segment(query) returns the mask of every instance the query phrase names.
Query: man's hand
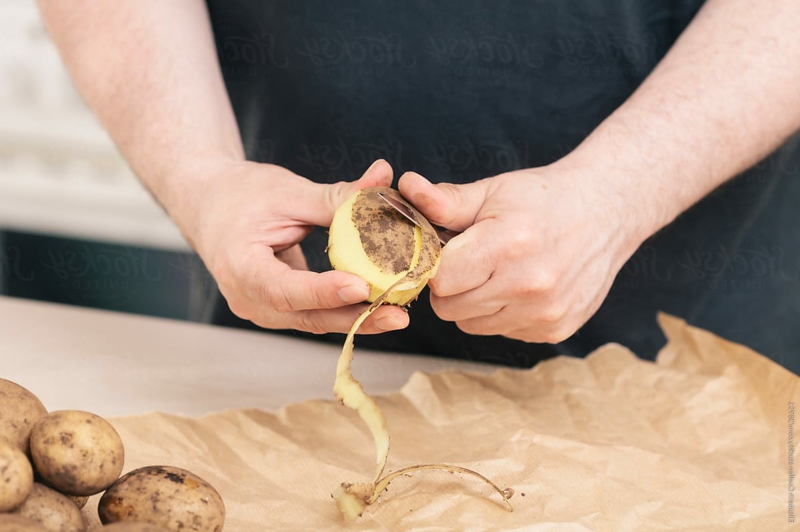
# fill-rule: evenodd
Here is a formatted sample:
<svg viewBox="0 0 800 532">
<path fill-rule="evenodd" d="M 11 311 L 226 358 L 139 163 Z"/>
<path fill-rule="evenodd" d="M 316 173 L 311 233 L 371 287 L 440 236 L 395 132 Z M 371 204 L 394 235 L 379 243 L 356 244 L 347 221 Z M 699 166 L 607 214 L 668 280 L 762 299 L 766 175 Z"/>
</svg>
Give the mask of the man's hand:
<svg viewBox="0 0 800 532">
<path fill-rule="evenodd" d="M 708 0 L 685 32 L 634 94 L 565 158 L 545 168 L 512 172 L 464 186 L 434 185 L 411 173 L 400 179 L 400 191 L 436 224 L 465 232 L 445 246 L 438 275 L 430 282 L 433 308 L 443 319 L 455 321 L 463 331 L 478 334 L 498 334 L 529 341 L 559 342 L 574 333 L 599 307 L 617 273 L 639 244 L 716 187 L 759 161 L 800 128 L 797 81 L 800 77 L 800 51 L 794 31 L 800 21 L 800 4 L 795 0 Z"/>
<path fill-rule="evenodd" d="M 501 335 L 530 342 L 556 343 L 566 339 L 588 320 L 604 300 L 617 273 L 644 238 L 633 231 L 639 225 L 613 191 L 592 186 L 579 170 L 557 164 L 537 169 L 516 171 L 464 185 L 432 184 L 416 173 L 405 174 L 399 181 L 400 192 L 434 223 L 463 233 L 454 238 L 443 248 L 441 265 L 435 278 L 430 281 L 432 307 L 439 317 L 456 323 L 464 332 L 482 335 Z"/>
<path fill-rule="evenodd" d="M 587 319 L 599 305 L 618 269 L 638 244 L 721 183 L 757 162 L 800 128 L 797 81 L 800 77 L 800 50 L 796 36 L 800 15 L 798 0 L 707 0 L 693 22 L 635 93 L 562 162 L 540 169 L 506 174 L 463 187 L 433 186 L 409 174 L 401 181 L 400 190 L 435 222 L 465 232 L 446 246 L 439 275 L 431 282 L 434 309 L 470 332 L 552 342 L 564 339 Z M 358 278 L 339 272 L 316 274 L 304 271 L 304 260 L 297 245 L 313 225 L 327 225 L 338 202 L 360 187 L 388 183 L 388 171 L 376 169 L 353 185 L 315 185 L 279 167 L 244 162 L 244 150 L 222 77 L 205 3 L 197 0 L 175 0 L 170 2 L 37 0 L 48 29 L 85 101 L 93 108 L 136 173 L 170 213 L 217 277 L 235 312 L 264 326 L 323 331 L 346 330 L 363 305 L 354 304 L 367 289 Z M 376 333 L 380 317 L 399 320 L 388 328 L 402 327 L 408 321 L 401 308 L 379 308 L 364 330 Z"/>
<path fill-rule="evenodd" d="M 345 272 L 310 273 L 298 243 L 317 225 L 328 227 L 336 207 L 359 188 L 390 184 L 393 172 L 386 161 L 376 162 L 358 182 L 318 185 L 275 165 L 246 162 L 242 142 L 221 75 L 205 2 L 194 0 L 176 0 L 168 2 L 41 0 L 37 1 L 49 31 L 83 97 L 96 112 L 137 175 L 153 193 L 206 263 L 235 314 L 266 328 L 292 328 L 316 333 L 347 332 L 364 307 L 369 291 L 366 281 Z M 384 307 L 375 312 L 358 332 L 374 333 L 406 327 L 409 318 L 403 309 Z"/>
<path fill-rule="evenodd" d="M 213 274 L 232 311 L 238 316 L 270 329 L 296 329 L 314 333 L 347 332 L 357 317 L 367 306 L 363 303 L 369 294 L 368 284 L 358 276 L 344 272 L 331 271 L 320 274 L 308 271 L 304 255 L 298 244 L 316 226 L 329 226 L 335 209 L 358 189 L 371 186 L 390 186 L 393 171 L 387 162 L 379 159 L 357 182 L 328 185 L 315 184 L 283 168 L 272 165 L 237 161 L 212 171 L 222 173 L 221 177 L 209 179 L 202 193 L 197 193 L 192 216 L 182 215 L 179 223 Z M 360 333 L 376 333 L 407 327 L 408 317 L 404 310 L 396 307 L 383 307 L 374 312 L 359 330 Z"/>
</svg>

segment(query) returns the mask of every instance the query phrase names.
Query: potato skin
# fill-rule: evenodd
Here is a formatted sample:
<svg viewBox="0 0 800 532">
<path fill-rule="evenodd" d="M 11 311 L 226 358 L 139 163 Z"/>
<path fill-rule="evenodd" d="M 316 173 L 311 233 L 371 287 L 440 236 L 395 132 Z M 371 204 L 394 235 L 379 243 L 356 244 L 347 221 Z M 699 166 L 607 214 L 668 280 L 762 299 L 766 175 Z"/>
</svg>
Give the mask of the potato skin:
<svg viewBox="0 0 800 532">
<path fill-rule="evenodd" d="M 169 532 L 167 529 L 151 524 L 139 522 L 118 522 L 103 527 L 102 532 Z"/>
<path fill-rule="evenodd" d="M 81 496 L 74 496 L 68 495 L 70 496 L 66 496 L 80 509 L 83 509 L 86 505 L 88 502 L 89 497 L 87 496 L 79 497 Z"/>
<path fill-rule="evenodd" d="M 18 515 L 14 514 L 0 514 L 0 529 L 4 532 L 48 532 L 48 530 L 38 523 Z"/>
<path fill-rule="evenodd" d="M 99 502 L 98 511 L 101 522 L 105 524 L 123 521 L 139 521 L 159 525 L 172 532 L 182 532 L 188 530 L 199 532 L 221 532 L 225 517 L 225 508 L 224 503 L 218 492 L 208 483 L 196 475 L 181 468 L 166 466 L 149 466 L 130 472 L 122 477 L 106 491 Z"/>
<path fill-rule="evenodd" d="M 27 389 L 13 382 L 0 378 L 0 440 L 6 440 L 12 445 L 18 448 L 25 454 L 29 454 L 29 437 L 32 429 L 36 422 L 48 412 L 39 399 Z"/>
<path fill-rule="evenodd" d="M 25 501 L 14 513 L 20 516 L 39 523 L 49 532 L 86 532 L 87 526 L 79 509 L 69 498 L 41 484 L 35 483 L 31 493 Z"/>
<path fill-rule="evenodd" d="M 3 440 L 0 440 L 0 512 L 8 512 L 21 505 L 31 492 L 33 485 L 33 469 L 26 455 L 18 448 Z"/>
<path fill-rule="evenodd" d="M 115 429 L 106 421 L 97 415 L 81 411 L 66 410 L 52 412 L 39 420 L 32 430 L 30 441 L 31 454 L 37 471 L 46 484 L 65 494 L 75 496 L 88 496 L 101 492 L 109 486 L 120 476 L 124 463 L 124 449 L 121 439 Z"/>
</svg>

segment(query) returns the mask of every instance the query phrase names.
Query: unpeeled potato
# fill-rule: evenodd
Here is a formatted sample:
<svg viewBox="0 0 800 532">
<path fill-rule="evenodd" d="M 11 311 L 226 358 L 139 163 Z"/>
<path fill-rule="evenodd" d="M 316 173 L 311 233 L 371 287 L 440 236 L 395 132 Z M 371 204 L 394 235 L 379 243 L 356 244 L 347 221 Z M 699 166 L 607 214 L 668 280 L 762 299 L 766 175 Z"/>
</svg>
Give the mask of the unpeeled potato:
<svg viewBox="0 0 800 532">
<path fill-rule="evenodd" d="M 0 441 L 0 512 L 8 512 L 21 505 L 30 494 L 33 486 L 33 469 L 26 455 L 18 448 L 5 441 Z"/>
<path fill-rule="evenodd" d="M 126 521 L 144 522 L 161 526 L 172 532 L 221 532 L 225 518 L 225 508 L 224 503 L 218 492 L 207 482 L 193 473 L 180 468 L 168 466 L 150 466 L 131 471 L 122 477 L 103 494 L 98 506 L 98 512 L 101 522 L 105 524 Z"/>
<path fill-rule="evenodd" d="M 84 532 L 88 529 L 80 511 L 74 503 L 64 495 L 41 484 L 34 483 L 31 493 L 21 506 L 14 511 L 18 515 L 40 524 L 50 532 Z"/>
<path fill-rule="evenodd" d="M 0 531 L 5 532 L 49 532 L 48 529 L 44 528 L 41 524 L 18 515 L 14 514 L 0 514 Z"/>
<path fill-rule="evenodd" d="M 139 522 L 120 522 L 107 525 L 102 528 L 102 532 L 169 532 L 167 529 L 147 523 Z"/>
<path fill-rule="evenodd" d="M 38 473 L 47 484 L 65 494 L 76 496 L 88 496 L 101 492 L 109 486 L 120 476 L 124 463 L 124 449 L 121 439 L 115 429 L 106 421 L 97 415 L 81 411 L 66 410 L 52 412 L 39 420 L 32 430 L 30 440 L 31 454 Z"/>
<path fill-rule="evenodd" d="M 29 454 L 29 439 L 31 431 L 34 425 L 47 411 L 39 399 L 27 389 L 13 382 L 0 378 L 0 440 L 6 440 L 13 446 L 17 447 L 25 454 Z"/>
</svg>

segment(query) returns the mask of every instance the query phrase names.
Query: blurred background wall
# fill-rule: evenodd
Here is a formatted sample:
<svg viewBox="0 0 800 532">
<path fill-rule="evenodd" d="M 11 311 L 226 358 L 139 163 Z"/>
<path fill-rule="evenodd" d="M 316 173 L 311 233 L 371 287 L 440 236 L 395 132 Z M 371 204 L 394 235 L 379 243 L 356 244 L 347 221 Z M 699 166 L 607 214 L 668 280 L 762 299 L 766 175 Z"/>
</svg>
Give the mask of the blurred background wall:
<svg viewBox="0 0 800 532">
<path fill-rule="evenodd" d="M 33 0 L 0 0 L 0 294 L 114 310 L 201 321 L 206 321 L 214 293 L 213 281 L 175 226 L 131 172 L 113 144 L 75 91 L 41 22 Z"/>
</svg>

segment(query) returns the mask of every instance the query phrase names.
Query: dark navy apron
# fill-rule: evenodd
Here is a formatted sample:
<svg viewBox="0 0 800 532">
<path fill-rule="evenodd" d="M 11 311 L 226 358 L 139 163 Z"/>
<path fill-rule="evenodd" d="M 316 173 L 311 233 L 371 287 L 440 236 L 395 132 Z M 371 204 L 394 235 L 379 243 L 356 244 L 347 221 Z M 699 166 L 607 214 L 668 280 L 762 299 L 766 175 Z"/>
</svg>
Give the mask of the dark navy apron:
<svg viewBox="0 0 800 532">
<path fill-rule="evenodd" d="M 702 0 L 593 0 L 485 1 L 473 0 L 388 2 L 381 0 L 339 2 L 317 1 L 213 0 L 208 2 L 224 77 L 250 161 L 273 162 L 321 184 L 356 179 L 377 157 L 388 159 L 397 175 L 412 169 L 435 181 L 464 183 L 516 169 L 546 165 L 566 155 L 631 94 L 673 44 L 702 4 Z M 796 137 L 765 161 L 723 186 L 646 242 L 623 268 L 602 308 L 576 335 L 559 345 L 528 344 L 500 337 L 470 336 L 435 317 L 425 293 L 411 308 L 411 325 L 405 330 L 357 339 L 360 347 L 436 355 L 526 367 L 558 354 L 582 356 L 605 342 L 619 342 L 645 358 L 652 358 L 665 341 L 654 320 L 661 309 L 730 339 L 747 344 L 796 372 L 800 371 L 800 207 L 800 144 Z M 325 233 L 320 228 L 302 243 L 311 270 L 328 270 Z M 253 326 L 234 317 L 221 298 L 214 321 L 223 325 Z M 326 335 L 322 338 L 341 343 L 343 335 Z"/>
</svg>

